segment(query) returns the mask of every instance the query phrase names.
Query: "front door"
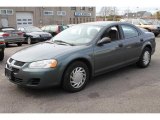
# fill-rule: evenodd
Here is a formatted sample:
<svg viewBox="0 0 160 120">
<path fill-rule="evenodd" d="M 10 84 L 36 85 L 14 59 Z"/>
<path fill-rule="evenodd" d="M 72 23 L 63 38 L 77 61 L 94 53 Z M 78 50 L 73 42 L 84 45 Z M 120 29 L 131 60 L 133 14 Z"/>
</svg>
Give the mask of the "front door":
<svg viewBox="0 0 160 120">
<path fill-rule="evenodd" d="M 111 38 L 111 42 L 106 44 L 104 44 L 101 46 L 96 45 L 94 49 L 94 58 L 95 70 L 95 74 L 99 74 L 99 73 L 103 72 L 112 68 L 120 65 L 123 64 L 125 53 L 125 49 L 123 47 L 124 39 L 123 41 L 122 36 L 119 29 L 119 26 L 113 26 L 105 30 L 104 32 L 100 39 L 104 38 L 102 37 L 107 37 Z"/>
</svg>

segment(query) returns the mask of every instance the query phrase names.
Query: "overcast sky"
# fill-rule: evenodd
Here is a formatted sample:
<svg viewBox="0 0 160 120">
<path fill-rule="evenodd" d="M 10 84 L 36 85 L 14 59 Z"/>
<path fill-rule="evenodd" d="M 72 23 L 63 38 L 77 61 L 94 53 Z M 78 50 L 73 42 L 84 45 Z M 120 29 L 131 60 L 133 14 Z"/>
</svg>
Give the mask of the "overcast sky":
<svg viewBox="0 0 160 120">
<path fill-rule="evenodd" d="M 154 13 L 159 10 L 160 10 L 160 7 L 142 7 L 144 8 L 140 7 L 117 7 L 119 14 L 124 14 L 124 11 L 128 9 L 133 12 L 140 11 L 148 11 L 152 13 Z M 96 6 L 96 13 L 99 13 L 102 7 L 98 6 L 97 8 Z M 107 7 L 107 6 L 106 5 L 106 7 Z"/>
</svg>

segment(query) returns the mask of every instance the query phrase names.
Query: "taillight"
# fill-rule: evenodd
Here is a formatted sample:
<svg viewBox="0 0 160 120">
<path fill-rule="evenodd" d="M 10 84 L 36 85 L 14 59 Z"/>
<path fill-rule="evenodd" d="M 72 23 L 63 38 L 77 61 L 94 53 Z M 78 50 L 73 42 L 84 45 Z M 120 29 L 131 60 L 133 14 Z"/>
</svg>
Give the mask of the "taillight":
<svg viewBox="0 0 160 120">
<path fill-rule="evenodd" d="M 7 33 L 2 34 L 3 37 L 8 37 L 10 35 Z"/>
<path fill-rule="evenodd" d="M 21 32 L 16 33 L 20 36 L 22 36 L 24 34 Z"/>
<path fill-rule="evenodd" d="M 0 44 L 5 44 L 5 42 L 4 41 L 0 41 Z"/>
<path fill-rule="evenodd" d="M 56 32 L 58 34 L 60 31 L 60 26 L 58 26 L 58 28 Z"/>
</svg>

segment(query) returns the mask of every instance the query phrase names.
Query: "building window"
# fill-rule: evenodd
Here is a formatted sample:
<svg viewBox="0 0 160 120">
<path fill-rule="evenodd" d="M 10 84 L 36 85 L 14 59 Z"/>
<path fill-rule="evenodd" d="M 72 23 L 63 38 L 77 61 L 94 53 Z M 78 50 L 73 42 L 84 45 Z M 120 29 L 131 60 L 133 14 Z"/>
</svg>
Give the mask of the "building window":
<svg viewBox="0 0 160 120">
<path fill-rule="evenodd" d="M 75 24 L 75 18 L 73 18 L 73 24 Z"/>
<path fill-rule="evenodd" d="M 92 18 L 90 18 L 90 23 L 92 20 Z"/>
<path fill-rule="evenodd" d="M 21 19 L 17 19 L 17 21 L 21 21 Z"/>
<path fill-rule="evenodd" d="M 28 24 L 32 24 L 32 22 L 28 22 Z"/>
<path fill-rule="evenodd" d="M 76 10 L 76 7 L 71 7 L 71 10 Z"/>
<path fill-rule="evenodd" d="M 69 23 L 72 24 L 72 19 L 71 17 Z"/>
<path fill-rule="evenodd" d="M 66 16 L 66 11 L 57 11 L 57 15 L 60 16 Z"/>
<path fill-rule="evenodd" d="M 80 18 L 80 23 L 82 23 L 82 18 Z"/>
<path fill-rule="evenodd" d="M 85 10 L 85 7 L 80 7 L 80 10 Z"/>
<path fill-rule="evenodd" d="M 83 18 L 83 22 L 85 23 L 85 18 Z"/>
<path fill-rule="evenodd" d="M 88 22 L 88 18 L 86 18 L 86 22 Z"/>
<path fill-rule="evenodd" d="M 44 15 L 54 15 L 53 11 L 44 11 Z"/>
<path fill-rule="evenodd" d="M 79 22 L 77 17 L 77 19 L 77 25 Z"/>
<path fill-rule="evenodd" d="M 0 9 L 0 14 L 3 15 L 13 15 L 13 10 L 11 9 Z"/>
<path fill-rule="evenodd" d="M 89 11 L 93 11 L 93 7 L 89 7 L 89 9 L 88 7 Z"/>
</svg>

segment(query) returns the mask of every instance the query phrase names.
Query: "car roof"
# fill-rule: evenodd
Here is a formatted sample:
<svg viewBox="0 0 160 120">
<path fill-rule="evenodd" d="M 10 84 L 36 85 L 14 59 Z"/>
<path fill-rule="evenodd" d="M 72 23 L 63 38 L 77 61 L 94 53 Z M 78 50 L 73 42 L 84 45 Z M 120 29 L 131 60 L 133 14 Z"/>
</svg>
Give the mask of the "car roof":
<svg viewBox="0 0 160 120">
<path fill-rule="evenodd" d="M 88 25 L 93 25 L 102 26 L 106 26 L 110 24 L 114 24 L 120 22 L 118 21 L 96 21 L 98 22 L 93 22 L 83 23 L 81 24 Z"/>
<path fill-rule="evenodd" d="M 85 23 L 81 23 L 81 25 L 89 25 L 102 26 L 102 27 L 115 25 L 120 24 L 118 25 L 123 24 L 133 26 L 133 24 L 127 22 L 115 21 L 100 21 L 96 22 L 91 22 Z"/>
</svg>

